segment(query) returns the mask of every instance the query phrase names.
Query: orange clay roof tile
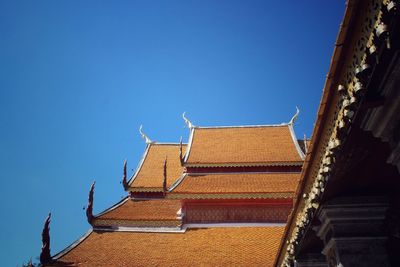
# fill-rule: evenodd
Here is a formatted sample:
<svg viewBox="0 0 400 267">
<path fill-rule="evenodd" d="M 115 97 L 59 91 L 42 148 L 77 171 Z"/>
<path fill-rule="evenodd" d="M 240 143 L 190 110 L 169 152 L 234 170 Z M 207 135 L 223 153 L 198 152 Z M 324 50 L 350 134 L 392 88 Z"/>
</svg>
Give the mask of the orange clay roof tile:
<svg viewBox="0 0 400 267">
<path fill-rule="evenodd" d="M 115 208 L 105 212 L 97 216 L 96 215 L 96 219 L 111 220 L 143 220 L 147 221 L 152 220 L 175 220 L 177 215 L 178 210 L 181 208 L 180 200 L 151 199 L 147 200 L 134 200 L 129 198 L 119 206 Z"/>
<path fill-rule="evenodd" d="M 191 146 L 189 151 L 189 155 L 186 161 L 187 165 L 206 164 L 259 164 L 276 163 L 303 162 L 297 150 L 288 125 L 281 126 L 239 127 L 194 128 Z"/>
<path fill-rule="evenodd" d="M 93 232 L 77 246 L 59 258 L 55 265 L 62 266 L 272 266 L 275 258 L 284 227 L 249 227 L 245 228 L 216 228 L 190 229 L 183 233 L 150 233 L 128 232 Z"/>
<path fill-rule="evenodd" d="M 179 157 L 180 153 L 180 144 L 149 144 L 148 150 L 143 162 L 135 175 L 133 180 L 130 185 L 130 190 L 135 189 L 137 190 L 149 188 L 157 188 L 162 191 L 164 176 L 164 162 L 167 156 L 167 185 L 168 187 L 183 174 L 183 167 L 181 166 Z M 185 153 L 186 145 L 182 145 L 183 154 Z"/>
<path fill-rule="evenodd" d="M 225 194 L 240 193 L 244 194 L 251 193 L 276 193 L 287 192 L 294 193 L 297 187 L 299 181 L 300 173 L 220 173 L 212 174 L 196 175 L 190 174 L 186 175 L 182 181 L 171 193 L 188 194 L 199 194 L 206 193 Z"/>
</svg>

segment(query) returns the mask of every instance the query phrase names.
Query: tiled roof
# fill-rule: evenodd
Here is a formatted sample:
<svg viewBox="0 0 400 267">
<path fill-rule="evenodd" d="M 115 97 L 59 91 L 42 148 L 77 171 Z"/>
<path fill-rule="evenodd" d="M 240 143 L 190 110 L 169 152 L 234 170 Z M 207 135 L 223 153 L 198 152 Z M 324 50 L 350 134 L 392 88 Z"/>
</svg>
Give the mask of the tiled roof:
<svg viewBox="0 0 400 267">
<path fill-rule="evenodd" d="M 181 204 L 179 200 L 152 199 L 146 200 L 135 200 L 128 198 L 120 205 L 110 209 L 95 217 L 96 219 L 109 220 L 142 220 L 146 221 L 153 220 L 176 220 L 178 210 L 181 208 Z"/>
<path fill-rule="evenodd" d="M 146 190 L 150 191 L 155 190 L 162 191 L 164 176 L 164 162 L 167 156 L 167 186 L 169 186 L 182 175 L 183 169 L 180 163 L 180 144 L 155 144 L 149 144 L 146 151 L 147 151 L 143 161 L 135 174 L 134 179 L 131 183 L 129 190 L 134 191 Z M 183 153 L 185 153 L 186 145 L 182 145 L 183 149 Z"/>
<path fill-rule="evenodd" d="M 280 126 L 227 127 L 203 128 L 194 128 L 188 157 L 185 164 L 192 165 L 212 165 L 225 164 L 229 165 L 242 164 L 277 164 L 298 163 L 302 161 L 294 142 L 288 125 Z"/>
<path fill-rule="evenodd" d="M 186 266 L 272 266 L 283 231 L 283 227 L 276 227 L 217 228 L 190 229 L 183 233 L 150 233 L 128 232 L 93 232 L 77 246 L 58 259 L 58 265 L 71 266 Z"/>
<path fill-rule="evenodd" d="M 182 181 L 172 192 L 178 194 L 242 194 L 277 193 L 294 193 L 299 181 L 300 173 L 217 173 L 215 174 L 202 174 L 196 175 L 190 174 L 186 175 Z"/>
</svg>

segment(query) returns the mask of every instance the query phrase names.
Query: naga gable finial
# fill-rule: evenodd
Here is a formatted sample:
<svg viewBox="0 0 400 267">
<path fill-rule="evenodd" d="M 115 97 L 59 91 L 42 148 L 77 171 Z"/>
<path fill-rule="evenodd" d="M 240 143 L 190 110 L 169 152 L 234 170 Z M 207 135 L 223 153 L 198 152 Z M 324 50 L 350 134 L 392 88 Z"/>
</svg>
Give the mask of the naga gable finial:
<svg viewBox="0 0 400 267">
<path fill-rule="evenodd" d="M 180 160 L 181 166 L 183 166 L 184 160 L 183 154 L 182 139 L 182 135 L 180 138 L 180 143 L 179 141 L 180 145 Z"/>
<path fill-rule="evenodd" d="M 93 217 L 94 219 L 93 212 L 93 199 L 94 193 L 95 181 L 94 181 L 91 186 L 90 188 L 88 200 L 88 205 L 86 209 L 86 213 L 87 219 L 90 225 L 91 223 L 92 225 Z"/>
<path fill-rule="evenodd" d="M 152 143 L 151 139 L 146 135 L 144 133 L 142 130 L 143 126 L 141 125 L 140 124 L 139 131 L 140 133 L 142 138 L 144 139 L 146 144 L 148 144 Z"/>
<path fill-rule="evenodd" d="M 127 190 L 128 186 L 127 177 L 127 160 L 125 160 L 124 163 L 123 170 L 123 174 L 122 183 L 125 190 Z"/>
<path fill-rule="evenodd" d="M 190 129 L 192 129 L 194 126 L 185 115 L 186 112 L 183 112 L 182 116 L 185 122 L 189 128 Z"/>
<path fill-rule="evenodd" d="M 296 106 L 296 112 L 295 114 L 289 122 L 290 125 L 293 125 L 295 121 L 296 121 L 298 116 L 300 112 L 299 108 Z"/>
<path fill-rule="evenodd" d="M 45 221 L 44 226 L 42 232 L 42 247 L 40 256 L 40 260 L 41 264 L 45 264 L 51 262 L 50 247 L 50 230 L 49 226 L 51 219 L 51 213 L 49 213 Z"/>
<path fill-rule="evenodd" d="M 164 167 L 164 174 L 163 172 L 164 177 L 163 184 L 163 194 L 165 195 L 167 191 L 167 157 L 165 158 Z"/>
</svg>

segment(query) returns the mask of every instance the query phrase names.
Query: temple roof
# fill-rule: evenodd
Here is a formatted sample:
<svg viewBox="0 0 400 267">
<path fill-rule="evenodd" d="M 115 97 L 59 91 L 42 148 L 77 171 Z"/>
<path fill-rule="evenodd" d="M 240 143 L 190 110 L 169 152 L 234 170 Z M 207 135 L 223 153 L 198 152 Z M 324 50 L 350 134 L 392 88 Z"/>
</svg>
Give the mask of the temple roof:
<svg viewBox="0 0 400 267">
<path fill-rule="evenodd" d="M 291 124 L 282 124 L 284 125 L 261 126 L 220 127 L 196 127 L 192 128 L 188 151 L 185 157 L 185 165 L 190 166 L 227 166 L 270 165 L 301 165 L 303 161 L 303 153 L 298 144 Z"/>
<path fill-rule="evenodd" d="M 283 227 L 273 226 L 269 227 L 248 227 L 188 229 L 185 233 L 151 233 L 129 232 L 99 232 L 93 231 L 74 247 L 71 247 L 58 255 L 55 266 L 73 266 L 81 264 L 85 266 L 129 266 L 133 264 L 137 266 L 225 266 L 272 266 L 283 231 Z"/>
<path fill-rule="evenodd" d="M 137 170 L 129 182 L 129 191 L 162 191 L 163 187 L 164 174 L 164 162 L 167 157 L 167 185 L 168 187 L 183 174 L 183 169 L 180 162 L 180 144 L 171 144 L 149 143 L 147 146 L 141 162 Z M 186 145 L 182 145 L 183 154 L 185 153 Z"/>
<path fill-rule="evenodd" d="M 176 220 L 178 210 L 181 208 L 181 204 L 179 200 L 153 199 L 146 199 L 140 200 L 132 199 L 128 197 L 119 203 L 103 212 L 95 217 L 95 219 L 110 220 L 147 220 L 145 221 L 154 220 Z"/>
<path fill-rule="evenodd" d="M 264 197 L 292 197 L 295 191 L 300 177 L 300 173 L 215 173 L 213 174 L 188 174 L 184 176 L 182 180 L 173 187 L 170 194 L 222 194 L 268 194 Z"/>
</svg>

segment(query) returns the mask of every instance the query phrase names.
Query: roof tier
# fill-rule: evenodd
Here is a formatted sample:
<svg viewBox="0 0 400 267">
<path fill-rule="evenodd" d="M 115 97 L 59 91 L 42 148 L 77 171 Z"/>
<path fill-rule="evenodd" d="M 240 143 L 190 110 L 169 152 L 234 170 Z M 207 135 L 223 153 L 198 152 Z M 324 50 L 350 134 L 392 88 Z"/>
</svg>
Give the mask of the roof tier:
<svg viewBox="0 0 400 267">
<path fill-rule="evenodd" d="M 214 228 L 190 229 L 183 233 L 150 233 L 128 232 L 92 232 L 78 245 L 60 256 L 55 265 L 74 266 L 78 265 L 87 266 L 129 266 L 133 264 L 137 266 L 252 266 L 272 266 L 283 231 L 284 227 L 249 227 L 241 228 Z"/>
<path fill-rule="evenodd" d="M 129 191 L 162 191 L 164 178 L 164 163 L 167 158 L 167 185 L 168 187 L 183 174 L 183 169 L 180 160 L 180 144 L 164 144 L 150 143 L 147 147 L 141 162 L 136 172 L 129 183 Z M 182 145 L 183 154 L 185 153 L 186 145 Z"/>
<path fill-rule="evenodd" d="M 302 159 L 303 155 L 295 137 L 292 126 L 287 124 L 275 126 L 254 126 L 232 127 L 225 127 L 193 128 L 192 130 L 188 153 L 185 159 L 186 166 L 208 166 L 219 165 L 236 166 L 259 165 L 285 165 L 302 164 Z"/>
<path fill-rule="evenodd" d="M 190 195 L 197 196 L 198 198 L 205 197 L 211 194 L 220 195 L 222 197 L 228 195 L 235 196 L 239 195 L 260 196 L 275 198 L 292 197 L 296 190 L 300 175 L 300 173 L 215 173 L 213 174 L 189 174 L 185 175 L 181 182 L 174 188 L 170 194 L 171 196 L 178 195 L 184 198 Z"/>
<path fill-rule="evenodd" d="M 109 226 L 150 227 L 173 226 L 175 227 L 181 224 L 181 220 L 177 218 L 177 213 L 181 207 L 181 202 L 178 200 L 154 199 L 144 200 L 135 200 L 137 199 L 126 198 L 126 199 L 107 210 L 96 216 L 93 223 L 93 227 L 100 226 Z"/>
</svg>

